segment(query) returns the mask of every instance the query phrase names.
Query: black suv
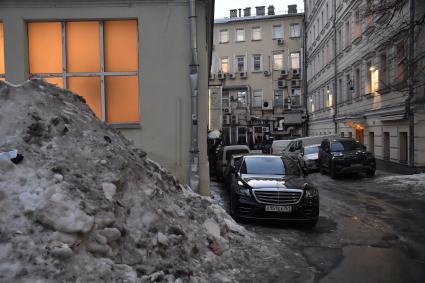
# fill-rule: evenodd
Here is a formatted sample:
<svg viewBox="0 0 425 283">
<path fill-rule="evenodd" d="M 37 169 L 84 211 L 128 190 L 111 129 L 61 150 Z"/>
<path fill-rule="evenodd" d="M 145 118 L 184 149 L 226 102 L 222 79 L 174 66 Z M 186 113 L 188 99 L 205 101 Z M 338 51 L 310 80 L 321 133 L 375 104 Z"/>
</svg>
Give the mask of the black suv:
<svg viewBox="0 0 425 283">
<path fill-rule="evenodd" d="M 345 173 L 350 173 L 365 172 L 369 176 L 375 176 L 376 164 L 373 153 L 366 151 L 366 147 L 352 138 L 327 138 L 322 141 L 319 152 L 319 167 L 323 175 L 326 171 L 332 178 L 336 178 L 338 174 Z"/>
</svg>

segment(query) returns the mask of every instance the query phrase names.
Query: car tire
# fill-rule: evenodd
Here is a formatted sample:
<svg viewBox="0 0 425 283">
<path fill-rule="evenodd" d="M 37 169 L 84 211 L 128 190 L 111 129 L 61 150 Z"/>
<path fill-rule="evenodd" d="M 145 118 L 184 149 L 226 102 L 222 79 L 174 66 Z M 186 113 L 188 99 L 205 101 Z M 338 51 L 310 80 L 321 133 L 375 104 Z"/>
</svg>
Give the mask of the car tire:
<svg viewBox="0 0 425 283">
<path fill-rule="evenodd" d="M 335 169 L 333 165 L 331 163 L 329 166 L 329 174 L 332 179 L 336 179 L 337 178 L 337 174 Z"/>
<path fill-rule="evenodd" d="M 374 177 L 375 175 L 375 170 L 370 170 L 372 171 L 367 171 L 366 174 L 368 177 Z"/>
</svg>

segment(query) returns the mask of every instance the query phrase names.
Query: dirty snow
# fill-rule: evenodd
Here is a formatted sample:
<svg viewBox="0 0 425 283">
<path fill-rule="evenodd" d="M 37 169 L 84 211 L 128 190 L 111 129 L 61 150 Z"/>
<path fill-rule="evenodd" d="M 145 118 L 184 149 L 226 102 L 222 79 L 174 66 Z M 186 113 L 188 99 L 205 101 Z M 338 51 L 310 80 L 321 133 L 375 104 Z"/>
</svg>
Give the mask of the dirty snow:
<svg viewBox="0 0 425 283">
<path fill-rule="evenodd" d="M 394 192 L 405 193 L 409 193 L 416 196 L 421 199 L 425 199 L 425 172 L 420 174 L 406 175 L 398 175 L 381 177 L 376 179 L 376 182 L 384 185 L 391 185 L 390 189 Z"/>
<path fill-rule="evenodd" d="M 288 259 L 280 257 L 271 244 L 257 239 L 234 221 L 223 209 L 208 198 L 199 196 L 159 165 L 147 158 L 146 153 L 139 149 L 132 149 L 129 142 L 118 132 L 99 121 L 81 97 L 40 80 L 33 80 L 17 87 L 0 81 L 0 153 L 16 149 L 24 156 L 24 160 L 16 165 L 6 159 L 0 159 L 0 282 L 213 282 L 266 281 L 267 275 L 282 278 L 299 273 L 296 267 L 301 259 L 293 257 L 288 248 Z M 268 268 L 276 265 L 285 267 L 285 275 L 275 268 Z"/>
</svg>

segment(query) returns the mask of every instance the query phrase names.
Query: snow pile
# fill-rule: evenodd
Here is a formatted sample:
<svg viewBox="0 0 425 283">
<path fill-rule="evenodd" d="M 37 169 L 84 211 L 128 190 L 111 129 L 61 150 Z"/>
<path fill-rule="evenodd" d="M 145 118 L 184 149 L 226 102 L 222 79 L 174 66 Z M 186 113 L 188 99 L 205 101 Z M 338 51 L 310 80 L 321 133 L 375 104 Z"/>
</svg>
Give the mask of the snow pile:
<svg viewBox="0 0 425 283">
<path fill-rule="evenodd" d="M 384 185 L 389 185 L 391 190 L 395 192 L 407 192 L 412 194 L 421 199 L 425 200 L 425 172 L 420 174 L 406 175 L 384 176 L 386 177 L 377 178 L 376 181 Z"/>
<path fill-rule="evenodd" d="M 27 82 L 20 86 L 13 86 L 0 81 L 0 153 L 16 149 L 25 157 L 21 163 L 15 164 L 4 158 L 0 159 L 0 282 L 225 282 L 244 281 L 269 276 L 276 278 L 281 274 L 274 265 L 285 266 L 287 275 L 292 276 L 297 273 L 295 265 L 303 259 L 292 256 L 286 263 L 277 253 L 233 221 L 222 208 L 180 184 L 173 176 L 156 163 L 148 159 L 142 150 L 131 149 L 129 142 L 116 131 L 102 124 L 79 96 L 41 81 L 36 80 Z"/>
</svg>

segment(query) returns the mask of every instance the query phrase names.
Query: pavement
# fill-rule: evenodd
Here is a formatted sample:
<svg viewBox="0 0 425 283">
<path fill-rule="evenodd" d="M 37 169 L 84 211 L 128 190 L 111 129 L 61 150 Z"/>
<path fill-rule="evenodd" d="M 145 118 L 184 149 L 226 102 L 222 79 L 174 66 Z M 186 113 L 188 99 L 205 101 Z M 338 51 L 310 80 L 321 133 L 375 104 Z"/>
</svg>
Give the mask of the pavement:
<svg viewBox="0 0 425 283">
<path fill-rule="evenodd" d="M 320 193 L 321 208 L 319 222 L 313 230 L 305 230 L 295 224 L 282 222 L 276 223 L 253 221 L 241 223 L 245 228 L 266 241 L 274 242 L 277 251 L 284 245 L 291 248 L 294 255 L 302 255 L 305 263 L 300 263 L 300 277 L 294 281 L 305 282 L 305 278 L 311 278 L 315 282 L 372 282 L 425 282 L 425 199 L 419 197 L 410 190 L 400 191 L 399 186 L 403 187 L 403 182 L 380 182 L 384 178 L 395 174 L 378 170 L 375 177 L 371 178 L 356 174 L 341 177 L 335 180 L 319 173 L 310 174 L 305 178 L 316 185 Z M 220 183 L 212 180 L 211 197 L 228 211 L 229 205 L 229 197 Z M 291 256 L 282 253 L 282 257 Z M 280 282 L 275 279 L 269 282 Z"/>
</svg>

